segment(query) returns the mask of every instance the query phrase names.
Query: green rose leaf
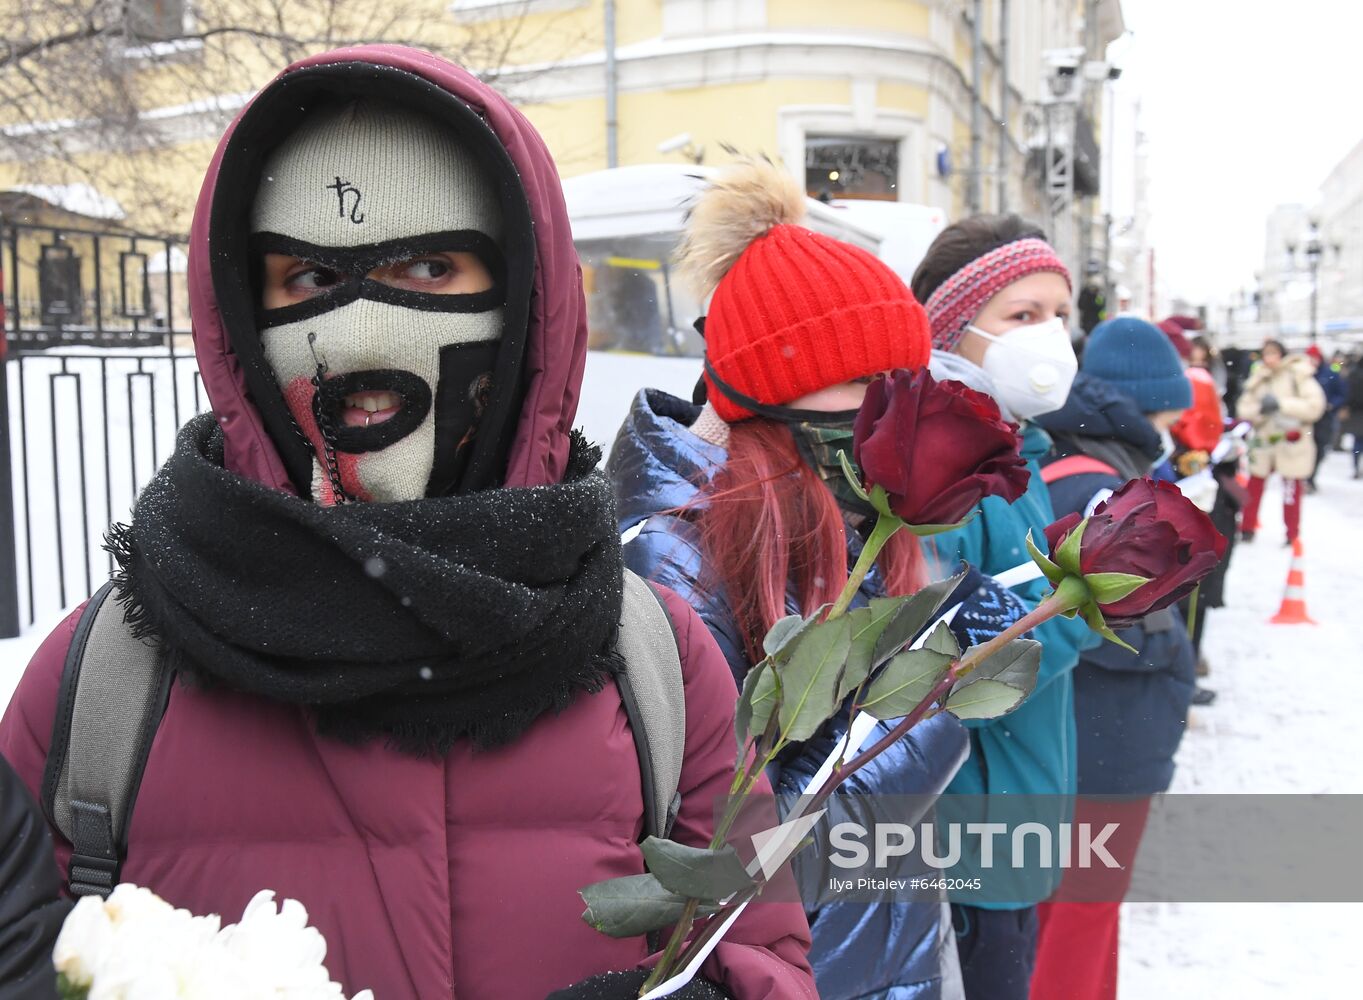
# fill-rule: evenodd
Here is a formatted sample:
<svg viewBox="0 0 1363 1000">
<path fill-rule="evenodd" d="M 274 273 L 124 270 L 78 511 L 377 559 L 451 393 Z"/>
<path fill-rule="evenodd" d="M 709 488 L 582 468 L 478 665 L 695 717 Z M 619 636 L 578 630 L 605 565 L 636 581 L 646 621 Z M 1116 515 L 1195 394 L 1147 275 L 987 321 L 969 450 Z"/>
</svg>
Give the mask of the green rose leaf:
<svg viewBox="0 0 1363 1000">
<path fill-rule="evenodd" d="M 892 510 L 887 492 L 883 486 L 874 484 L 869 495 L 868 500 L 881 517 L 893 518 L 899 520 L 898 515 Z"/>
<path fill-rule="evenodd" d="M 689 898 L 669 892 L 653 874 L 641 874 L 610 879 L 587 886 L 578 892 L 588 906 L 582 915 L 583 920 L 597 931 L 616 938 L 636 937 L 671 926 L 679 919 Z M 718 908 L 701 904 L 697 915 L 712 915 Z"/>
<path fill-rule="evenodd" d="M 983 680 L 995 680 L 1015 688 L 1027 695 L 1034 689 L 1039 669 L 1043 645 L 1036 640 L 1019 638 L 1010 642 L 967 673 L 953 689 L 953 694 Z"/>
<path fill-rule="evenodd" d="M 878 719 L 885 720 L 901 718 L 915 709 L 930 692 L 953 662 L 954 656 L 924 648 L 899 653 L 884 666 L 870 686 L 860 708 Z"/>
<path fill-rule="evenodd" d="M 961 651 L 953 633 L 946 622 L 939 622 L 935 628 L 924 641 L 923 648 L 940 654 L 947 655 L 954 659 L 960 655 Z"/>
<path fill-rule="evenodd" d="M 977 665 L 953 688 L 944 706 L 959 718 L 985 719 L 998 717 L 1014 710 L 1034 690 L 1039 669 L 1042 650 L 1041 643 L 1028 639 L 1015 639 Z"/>
<path fill-rule="evenodd" d="M 864 681 L 869 674 L 874 663 L 874 655 L 877 644 L 886 627 L 905 601 L 905 598 L 878 598 L 872 600 L 868 606 L 851 611 L 846 615 L 852 624 L 851 631 L 852 645 L 838 691 L 839 704 Z"/>
<path fill-rule="evenodd" d="M 1083 576 L 1080 564 L 1080 554 L 1082 539 L 1088 524 L 1088 519 L 1086 518 L 1078 523 L 1053 554 L 1054 561 L 1065 574 L 1071 576 Z"/>
<path fill-rule="evenodd" d="M 877 641 L 873 655 L 873 666 L 883 663 L 899 652 L 937 617 L 947 599 L 966 577 L 966 571 L 944 580 L 930 584 L 907 599 L 901 599 L 901 605 L 881 634 Z"/>
<path fill-rule="evenodd" d="M 745 677 L 741 695 L 736 707 L 735 728 L 739 759 L 743 757 L 746 746 L 765 731 L 780 696 L 780 681 L 770 661 L 763 661 L 752 668 Z"/>
<path fill-rule="evenodd" d="M 819 608 L 810 616 L 791 615 L 780 619 L 771 627 L 763 641 L 763 649 L 767 656 L 776 659 L 786 659 L 793 646 L 793 642 L 808 628 L 822 618 L 829 605 L 825 604 Z"/>
<path fill-rule="evenodd" d="M 763 639 L 763 651 L 769 656 L 775 656 L 790 639 L 794 637 L 806 622 L 805 617 L 798 615 L 789 615 L 776 621 Z"/>
<path fill-rule="evenodd" d="M 844 615 L 830 621 L 818 623 L 803 631 L 797 640 L 789 661 L 780 668 L 781 697 L 777 708 L 783 740 L 791 741 L 808 740 L 839 707 L 837 696 L 840 680 L 851 648 L 851 621 Z"/>
<path fill-rule="evenodd" d="M 1004 715 L 1018 707 L 1026 696 L 1026 692 L 999 681 L 982 679 L 968 685 L 949 696 L 944 707 L 959 719 L 991 719 Z"/>
<path fill-rule="evenodd" d="M 870 502 L 871 498 L 862 485 L 861 478 L 845 451 L 840 450 L 838 455 L 844 475 L 856 494 L 864 500 Z"/>
<path fill-rule="evenodd" d="M 1150 578 L 1137 575 L 1117 572 L 1090 573 L 1083 578 L 1096 604 L 1111 604 L 1124 598 L 1150 581 Z"/>
<path fill-rule="evenodd" d="M 1058 586 L 1065 573 L 1044 553 L 1038 547 L 1033 540 L 1030 528 L 1026 534 L 1025 544 L 1031 557 L 1041 570 L 1052 587 Z"/>
<path fill-rule="evenodd" d="M 667 890 L 682 896 L 713 902 L 726 899 L 734 893 L 752 886 L 753 882 L 732 846 L 715 849 L 692 847 L 650 836 L 640 845 L 648 869 Z"/>
<path fill-rule="evenodd" d="M 1126 649 L 1134 654 L 1138 652 L 1135 648 L 1118 637 L 1107 624 L 1100 610 L 1096 604 L 1090 602 L 1080 609 L 1080 613 L 1091 629 L 1106 639 Z"/>
</svg>

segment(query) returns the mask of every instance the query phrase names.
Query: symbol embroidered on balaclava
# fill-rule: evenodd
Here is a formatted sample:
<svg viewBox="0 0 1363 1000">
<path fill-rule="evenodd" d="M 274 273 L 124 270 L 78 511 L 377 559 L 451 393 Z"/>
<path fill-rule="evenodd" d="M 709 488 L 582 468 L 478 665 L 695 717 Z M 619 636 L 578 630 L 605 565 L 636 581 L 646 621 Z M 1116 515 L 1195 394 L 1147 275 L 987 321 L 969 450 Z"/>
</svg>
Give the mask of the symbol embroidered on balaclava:
<svg viewBox="0 0 1363 1000">
<path fill-rule="evenodd" d="M 264 351 L 290 412 L 314 452 L 313 496 L 324 505 L 350 500 L 398 501 L 447 492 L 458 484 L 490 392 L 502 332 L 505 271 L 499 247 L 502 223 L 498 197 L 480 162 L 447 126 L 395 105 L 369 100 L 315 111 L 266 159 L 252 214 L 253 252 L 295 256 L 330 271 L 335 280 L 310 298 L 260 313 L 257 323 Z M 445 295 L 394 287 L 368 277 L 375 269 L 414 257 L 449 252 L 475 253 L 493 276 L 493 288 L 469 294 Z"/>
<path fill-rule="evenodd" d="M 338 174 L 332 184 L 326 186 L 327 189 L 336 191 L 340 218 L 348 217 L 352 223 L 359 224 L 364 223 L 364 215 L 358 212 L 362 198 L 360 190 L 352 184 L 343 180 Z M 347 196 L 354 194 L 354 200 L 347 212 L 346 200 Z"/>
</svg>

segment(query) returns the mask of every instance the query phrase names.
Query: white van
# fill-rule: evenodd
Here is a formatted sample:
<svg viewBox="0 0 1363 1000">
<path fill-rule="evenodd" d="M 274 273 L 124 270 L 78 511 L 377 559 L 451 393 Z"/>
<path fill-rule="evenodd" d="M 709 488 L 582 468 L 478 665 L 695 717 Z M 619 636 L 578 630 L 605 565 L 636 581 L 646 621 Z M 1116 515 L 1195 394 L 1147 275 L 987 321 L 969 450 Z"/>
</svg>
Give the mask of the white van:
<svg viewBox="0 0 1363 1000">
<path fill-rule="evenodd" d="M 899 202 L 853 199 L 840 199 L 831 202 L 831 208 L 844 214 L 852 223 L 880 237 L 878 255 L 908 284 L 931 243 L 947 224 L 947 211 L 936 207 Z"/>
</svg>

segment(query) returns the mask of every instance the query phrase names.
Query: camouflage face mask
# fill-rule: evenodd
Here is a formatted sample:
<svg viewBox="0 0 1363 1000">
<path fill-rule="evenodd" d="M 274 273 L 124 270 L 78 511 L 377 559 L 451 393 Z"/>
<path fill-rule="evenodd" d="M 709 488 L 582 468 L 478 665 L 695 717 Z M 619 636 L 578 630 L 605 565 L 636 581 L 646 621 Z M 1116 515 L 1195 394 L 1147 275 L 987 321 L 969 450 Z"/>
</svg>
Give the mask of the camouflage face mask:
<svg viewBox="0 0 1363 1000">
<path fill-rule="evenodd" d="M 873 518 L 876 512 L 868 502 L 859 496 L 845 477 L 839 453 L 845 453 L 850 463 L 853 449 L 853 428 L 857 410 L 827 414 L 827 421 L 789 423 L 802 459 L 817 473 L 834 496 L 841 508 L 848 513 Z"/>
</svg>

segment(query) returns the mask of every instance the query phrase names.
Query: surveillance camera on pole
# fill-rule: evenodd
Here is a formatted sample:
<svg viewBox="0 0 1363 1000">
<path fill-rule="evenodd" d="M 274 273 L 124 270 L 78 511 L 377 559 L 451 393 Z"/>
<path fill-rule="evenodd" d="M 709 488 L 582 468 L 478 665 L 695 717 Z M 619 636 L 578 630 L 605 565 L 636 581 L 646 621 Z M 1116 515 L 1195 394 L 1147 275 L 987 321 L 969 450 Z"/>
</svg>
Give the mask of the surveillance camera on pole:
<svg viewBox="0 0 1363 1000">
<path fill-rule="evenodd" d="M 1046 65 L 1057 71 L 1066 71 L 1072 75 L 1085 61 L 1087 53 L 1083 45 L 1043 50 L 1042 57 Z"/>
<path fill-rule="evenodd" d="M 1044 64 L 1049 68 L 1048 85 L 1053 98 L 1057 101 L 1069 101 L 1078 99 L 1080 75 L 1085 63 L 1085 50 L 1082 46 L 1044 50 L 1043 55 Z"/>
<path fill-rule="evenodd" d="M 1090 83 L 1101 83 L 1114 81 L 1120 78 L 1122 69 L 1102 60 L 1092 60 L 1084 63 L 1083 68 L 1083 78 Z"/>
<path fill-rule="evenodd" d="M 688 131 L 673 136 L 658 144 L 656 148 L 659 153 L 664 155 L 675 153 L 679 154 L 698 165 L 703 162 L 705 153 L 705 146 L 695 146 L 692 136 Z"/>
<path fill-rule="evenodd" d="M 688 132 L 682 132 L 659 143 L 656 148 L 660 154 L 669 154 L 681 151 L 692 143 L 692 135 Z"/>
<path fill-rule="evenodd" d="M 1073 210 L 1076 130 L 1079 106 L 1087 74 L 1087 50 L 1081 46 L 1045 50 L 1041 55 L 1048 71 L 1047 80 L 1051 98 L 1042 102 L 1045 119 L 1044 178 L 1047 229 L 1057 253 L 1073 271 L 1077 271 L 1079 245 Z"/>
<path fill-rule="evenodd" d="M 1076 144 L 1080 109 L 1087 88 L 1118 79 L 1122 69 L 1102 60 L 1090 59 L 1088 49 L 1084 45 L 1044 50 L 1042 55 L 1050 97 L 1041 102 L 1045 122 L 1044 183 L 1047 228 L 1058 254 L 1075 271 L 1080 262 L 1082 248 L 1074 217 Z"/>
</svg>

